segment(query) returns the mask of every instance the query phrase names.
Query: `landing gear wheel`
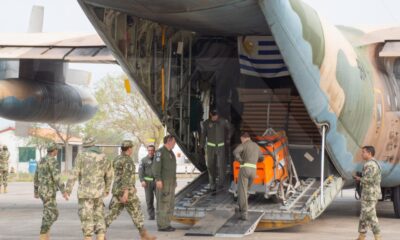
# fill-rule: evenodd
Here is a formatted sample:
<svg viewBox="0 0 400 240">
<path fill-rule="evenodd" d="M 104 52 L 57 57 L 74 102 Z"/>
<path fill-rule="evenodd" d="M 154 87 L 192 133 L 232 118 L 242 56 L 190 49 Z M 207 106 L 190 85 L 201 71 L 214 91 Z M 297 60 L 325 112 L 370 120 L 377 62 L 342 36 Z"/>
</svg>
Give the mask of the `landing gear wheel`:
<svg viewBox="0 0 400 240">
<path fill-rule="evenodd" d="M 392 190 L 393 201 L 395 216 L 398 218 L 400 218 L 400 186 L 396 186 L 398 187 L 393 187 Z"/>
</svg>

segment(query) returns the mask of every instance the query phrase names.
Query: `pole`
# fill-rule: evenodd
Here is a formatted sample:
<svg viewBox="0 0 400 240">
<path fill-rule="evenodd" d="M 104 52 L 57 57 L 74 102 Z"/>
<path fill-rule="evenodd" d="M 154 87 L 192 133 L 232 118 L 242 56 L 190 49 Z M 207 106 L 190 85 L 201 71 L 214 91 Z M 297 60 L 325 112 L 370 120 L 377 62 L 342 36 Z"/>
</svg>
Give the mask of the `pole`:
<svg viewBox="0 0 400 240">
<path fill-rule="evenodd" d="M 325 156 L 325 139 L 326 127 L 324 124 L 322 127 L 322 137 L 321 154 L 321 169 L 320 190 L 321 204 L 323 207 L 324 203 L 324 174 Z"/>
</svg>

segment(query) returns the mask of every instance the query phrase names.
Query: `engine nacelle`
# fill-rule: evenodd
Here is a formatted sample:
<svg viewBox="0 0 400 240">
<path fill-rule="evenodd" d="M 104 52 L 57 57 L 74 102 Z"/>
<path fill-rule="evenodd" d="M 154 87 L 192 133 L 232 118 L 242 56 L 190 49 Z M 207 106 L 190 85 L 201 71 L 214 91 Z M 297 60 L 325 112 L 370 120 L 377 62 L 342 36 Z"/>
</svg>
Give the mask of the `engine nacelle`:
<svg viewBox="0 0 400 240">
<path fill-rule="evenodd" d="M 58 82 L 48 83 L 35 81 L 33 82 L 22 79 L 9 79 L 0 81 L 0 116 L 7 119 L 18 121 L 37 122 L 64 123 L 68 124 L 77 123 L 89 120 L 96 113 L 98 108 L 96 99 L 89 93 L 82 89 Z"/>
</svg>

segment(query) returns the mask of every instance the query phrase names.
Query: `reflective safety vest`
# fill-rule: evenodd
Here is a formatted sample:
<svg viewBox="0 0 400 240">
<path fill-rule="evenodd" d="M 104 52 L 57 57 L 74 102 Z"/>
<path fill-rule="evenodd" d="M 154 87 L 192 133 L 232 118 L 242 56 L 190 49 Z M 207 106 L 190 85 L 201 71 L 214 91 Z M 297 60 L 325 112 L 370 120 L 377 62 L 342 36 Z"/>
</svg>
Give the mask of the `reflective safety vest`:
<svg viewBox="0 0 400 240">
<path fill-rule="evenodd" d="M 241 168 L 245 167 L 252 168 L 256 169 L 257 167 L 257 165 L 256 164 L 248 163 L 243 163 L 245 164 L 241 164 L 240 167 Z"/>
<path fill-rule="evenodd" d="M 154 178 L 152 177 L 144 177 L 144 180 L 149 181 L 154 181 Z"/>
<path fill-rule="evenodd" d="M 224 142 L 220 143 L 215 143 L 207 142 L 207 146 L 214 147 L 220 147 L 224 146 Z"/>
</svg>

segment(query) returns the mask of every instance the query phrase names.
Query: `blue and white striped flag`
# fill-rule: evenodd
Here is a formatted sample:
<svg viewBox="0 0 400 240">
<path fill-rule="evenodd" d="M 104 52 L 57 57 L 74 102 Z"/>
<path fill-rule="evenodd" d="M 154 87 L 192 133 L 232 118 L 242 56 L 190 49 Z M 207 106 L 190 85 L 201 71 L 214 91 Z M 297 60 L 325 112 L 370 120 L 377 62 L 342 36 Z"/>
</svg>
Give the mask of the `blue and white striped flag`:
<svg viewBox="0 0 400 240">
<path fill-rule="evenodd" d="M 260 77 L 269 78 L 280 77 L 285 76 L 289 76 L 288 69 L 283 60 L 279 50 L 272 36 L 242 36 L 238 38 L 238 45 L 240 68 L 240 72 L 243 74 Z"/>
</svg>

